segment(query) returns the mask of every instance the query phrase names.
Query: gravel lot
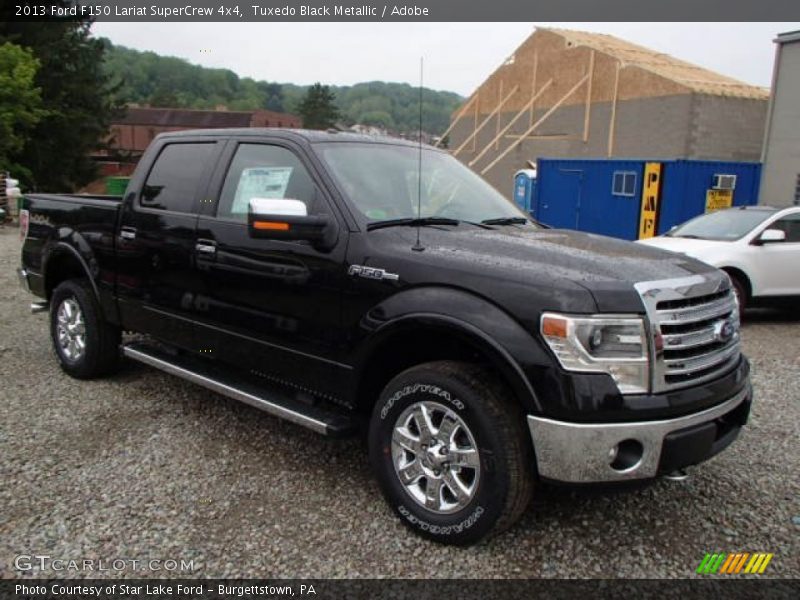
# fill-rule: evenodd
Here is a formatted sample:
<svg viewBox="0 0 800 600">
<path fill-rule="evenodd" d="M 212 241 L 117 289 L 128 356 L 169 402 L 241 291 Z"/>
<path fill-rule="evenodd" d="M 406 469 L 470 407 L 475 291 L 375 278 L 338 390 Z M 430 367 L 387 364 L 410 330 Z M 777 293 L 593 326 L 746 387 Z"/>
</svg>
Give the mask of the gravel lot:
<svg viewBox="0 0 800 600">
<path fill-rule="evenodd" d="M 183 576 L 236 577 L 690 577 L 705 552 L 763 551 L 776 553 L 765 576 L 800 577 L 800 313 L 761 312 L 751 315 L 744 327 L 744 347 L 752 361 L 756 401 L 749 426 L 729 450 L 693 471 L 693 477 L 682 483 L 660 481 L 648 487 L 616 492 L 540 487 L 525 517 L 510 531 L 482 545 L 466 549 L 442 547 L 414 537 L 391 515 L 370 475 L 365 451 L 360 440 L 332 441 L 147 367 L 129 364 L 113 378 L 83 383 L 63 375 L 51 353 L 45 315 L 28 314 L 29 295 L 18 287 L 14 271 L 20 258 L 17 229 L 0 227 L 0 463 L 0 577 L 18 577 L 13 558 L 24 553 L 67 559 L 192 559 L 196 570 Z M 92 573 L 61 572 L 67 576 L 86 576 Z"/>
</svg>

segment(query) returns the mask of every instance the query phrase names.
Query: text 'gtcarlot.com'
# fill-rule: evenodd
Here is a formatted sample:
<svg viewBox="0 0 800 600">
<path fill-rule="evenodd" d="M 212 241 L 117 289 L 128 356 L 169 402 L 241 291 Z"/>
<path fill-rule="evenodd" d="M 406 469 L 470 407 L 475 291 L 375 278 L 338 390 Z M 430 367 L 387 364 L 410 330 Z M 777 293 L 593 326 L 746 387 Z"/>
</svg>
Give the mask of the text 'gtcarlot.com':
<svg viewBox="0 0 800 600">
<path fill-rule="evenodd" d="M 47 555 L 18 555 L 14 561 L 14 566 L 19 571 L 33 571 L 74 572 L 78 571 L 93 572 L 138 571 L 155 571 L 188 572 L 196 570 L 197 566 L 194 560 L 174 559 L 143 559 L 125 558 L 103 559 L 73 559 L 57 558 Z"/>
</svg>

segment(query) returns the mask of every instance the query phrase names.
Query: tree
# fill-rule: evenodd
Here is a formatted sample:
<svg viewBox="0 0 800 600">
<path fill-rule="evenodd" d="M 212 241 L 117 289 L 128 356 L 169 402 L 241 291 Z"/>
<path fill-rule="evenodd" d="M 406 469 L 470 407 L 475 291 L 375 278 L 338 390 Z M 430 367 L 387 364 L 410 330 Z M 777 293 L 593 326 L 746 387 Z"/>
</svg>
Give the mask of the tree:
<svg viewBox="0 0 800 600">
<path fill-rule="evenodd" d="M 47 114 L 41 107 L 42 103 L 40 89 L 35 86 L 35 78 L 39 65 L 32 52 L 14 44 L 7 42 L 0 46 L 0 171 L 11 171 L 16 175 L 29 178 L 31 173 L 21 165 L 16 163 L 15 158 L 22 150 L 35 125 Z"/>
<path fill-rule="evenodd" d="M 90 155 L 105 145 L 111 120 L 121 112 L 121 106 L 114 98 L 114 87 L 102 68 L 106 47 L 104 41 L 90 37 L 90 22 L 60 21 L 45 24 L 15 21 L 0 22 L 0 43 L 10 42 L 29 49 L 41 65 L 35 76 L 35 86 L 40 88 L 43 108 L 46 112 L 27 137 L 21 150 L 12 154 L 12 159 L 26 168 L 28 173 L 22 175 L 27 187 L 37 190 L 60 191 L 81 187 L 96 177 L 96 166 Z"/>
<path fill-rule="evenodd" d="M 298 108 L 298 113 L 303 119 L 303 126 L 308 129 L 318 129 L 322 130 L 334 127 L 336 123 L 340 118 L 339 110 L 335 103 L 335 94 L 330 90 L 329 86 L 324 86 L 319 83 L 315 83 L 306 93 Z"/>
</svg>

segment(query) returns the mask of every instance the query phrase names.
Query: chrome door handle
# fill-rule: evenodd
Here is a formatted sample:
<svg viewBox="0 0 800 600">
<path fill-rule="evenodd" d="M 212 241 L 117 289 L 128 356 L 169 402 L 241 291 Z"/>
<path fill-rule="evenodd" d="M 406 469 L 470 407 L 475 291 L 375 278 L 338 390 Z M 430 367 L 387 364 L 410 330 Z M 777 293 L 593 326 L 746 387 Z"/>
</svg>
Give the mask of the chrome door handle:
<svg viewBox="0 0 800 600">
<path fill-rule="evenodd" d="M 209 240 L 199 240 L 196 244 L 195 249 L 198 253 L 208 256 L 213 256 L 216 252 L 216 246 L 214 242 Z"/>
<path fill-rule="evenodd" d="M 123 226 L 120 230 L 120 238 L 127 240 L 135 240 L 137 231 L 134 227 Z"/>
</svg>

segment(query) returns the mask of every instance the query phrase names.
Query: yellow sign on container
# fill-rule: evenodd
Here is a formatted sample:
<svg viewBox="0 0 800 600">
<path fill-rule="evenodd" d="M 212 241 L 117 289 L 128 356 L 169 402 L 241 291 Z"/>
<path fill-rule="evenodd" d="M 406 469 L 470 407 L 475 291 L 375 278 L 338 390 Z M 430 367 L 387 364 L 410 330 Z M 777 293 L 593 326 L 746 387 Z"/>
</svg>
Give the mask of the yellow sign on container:
<svg viewBox="0 0 800 600">
<path fill-rule="evenodd" d="M 656 234 L 656 228 L 660 197 L 662 164 L 655 162 L 648 162 L 645 166 L 641 208 L 640 215 L 639 239 L 653 238 Z"/>
<path fill-rule="evenodd" d="M 718 210 L 732 207 L 733 203 L 733 190 L 729 189 L 723 190 L 712 189 L 707 191 L 705 212 L 712 212 Z"/>
</svg>

